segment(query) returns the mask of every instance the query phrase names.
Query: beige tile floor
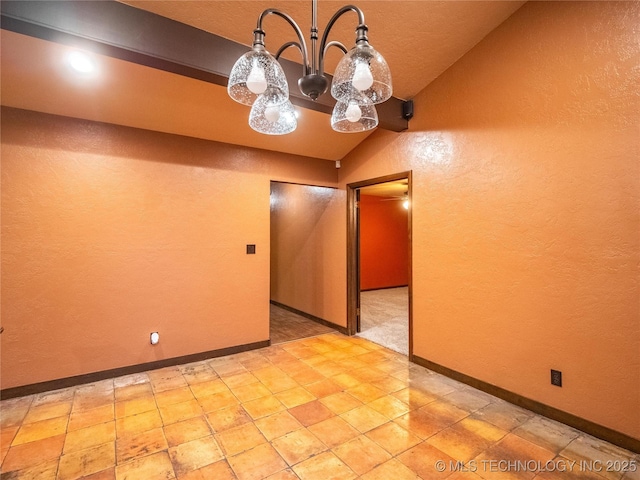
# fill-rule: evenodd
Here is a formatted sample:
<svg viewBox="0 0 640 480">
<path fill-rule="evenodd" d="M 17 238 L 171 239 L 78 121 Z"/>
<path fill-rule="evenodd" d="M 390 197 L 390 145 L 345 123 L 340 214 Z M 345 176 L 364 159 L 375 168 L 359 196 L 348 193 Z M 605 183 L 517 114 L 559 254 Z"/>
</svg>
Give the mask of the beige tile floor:
<svg viewBox="0 0 640 480">
<path fill-rule="evenodd" d="M 281 480 L 378 479 L 500 479 L 640 479 L 640 472 L 621 473 L 622 466 L 640 464 L 639 456 L 558 423 L 549 420 L 407 362 L 407 358 L 361 338 L 332 333 L 216 359 L 138 374 L 1 402 L 1 479 L 36 479 L 147 480 L 179 478 L 188 480 L 263 479 Z M 543 467 L 571 470 L 563 472 L 543 472 Z M 475 472 L 454 471 L 457 464 Z M 608 461 L 615 471 L 606 471 Z M 589 464 L 595 472 L 584 471 Z"/>
</svg>

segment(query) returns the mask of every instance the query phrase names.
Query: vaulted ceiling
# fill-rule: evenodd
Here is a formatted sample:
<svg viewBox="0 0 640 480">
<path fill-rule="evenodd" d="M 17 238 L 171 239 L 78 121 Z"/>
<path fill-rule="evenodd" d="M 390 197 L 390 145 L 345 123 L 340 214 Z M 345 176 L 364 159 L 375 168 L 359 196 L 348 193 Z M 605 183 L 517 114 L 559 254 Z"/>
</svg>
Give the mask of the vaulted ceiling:
<svg viewBox="0 0 640 480">
<path fill-rule="evenodd" d="M 296 108 L 299 113 L 298 128 L 294 133 L 279 137 L 261 135 L 251 130 L 247 123 L 249 108 L 234 102 L 227 96 L 225 85 L 209 81 L 207 75 L 177 73 L 137 61 L 137 55 L 114 55 L 112 50 L 95 47 L 93 35 L 79 35 L 65 30 L 63 37 L 45 33 L 40 23 L 17 27 L 11 7 L 20 2 L 2 1 L 1 71 L 1 98 L 2 105 L 189 136 L 331 160 L 341 159 L 367 137 L 368 133 L 342 134 L 331 131 L 329 122 L 330 114 L 305 107 L 302 101 Z M 386 58 L 393 76 L 394 98 L 402 100 L 411 99 L 522 5 L 523 1 L 388 1 L 359 0 L 356 4 L 364 11 L 371 44 Z M 144 19 L 159 15 L 244 45 L 250 45 L 258 16 L 265 8 L 278 8 L 291 15 L 307 35 L 311 21 L 311 2 L 250 0 L 144 1 L 134 0 L 117 10 Z M 82 78 L 74 77 L 64 63 L 65 54 L 75 47 L 75 40 L 83 49 L 92 51 L 99 69 L 96 75 Z M 267 49 L 274 52 L 284 43 L 296 39 L 293 30 L 280 17 L 270 16 L 264 22 Z M 329 39 L 338 40 L 348 46 L 354 44 L 355 14 L 348 13 L 338 20 Z M 333 13 L 347 2 L 319 0 L 318 21 L 321 33 Z M 116 25 L 90 25 L 97 20 L 87 19 L 87 31 L 101 31 L 103 36 L 119 31 Z M 339 49 L 333 49 L 327 55 L 327 71 L 331 74 L 340 56 Z M 283 56 L 300 64 L 299 52 L 290 48 Z M 202 44 L 193 44 L 193 50 L 202 49 Z M 292 89 L 296 79 L 289 78 Z M 70 2 L 78 5 L 91 2 Z M 85 20 L 77 18 L 76 25 Z"/>
</svg>

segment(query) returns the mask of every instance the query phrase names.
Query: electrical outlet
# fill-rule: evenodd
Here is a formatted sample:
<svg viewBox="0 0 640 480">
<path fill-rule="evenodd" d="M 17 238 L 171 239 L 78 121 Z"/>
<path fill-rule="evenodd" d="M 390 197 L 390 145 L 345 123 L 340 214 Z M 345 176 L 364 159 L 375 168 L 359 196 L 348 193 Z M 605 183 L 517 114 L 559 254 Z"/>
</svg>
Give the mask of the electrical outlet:
<svg viewBox="0 0 640 480">
<path fill-rule="evenodd" d="M 551 384 L 557 386 L 562 387 L 562 372 L 558 370 L 555 370 L 551 369 Z"/>
</svg>

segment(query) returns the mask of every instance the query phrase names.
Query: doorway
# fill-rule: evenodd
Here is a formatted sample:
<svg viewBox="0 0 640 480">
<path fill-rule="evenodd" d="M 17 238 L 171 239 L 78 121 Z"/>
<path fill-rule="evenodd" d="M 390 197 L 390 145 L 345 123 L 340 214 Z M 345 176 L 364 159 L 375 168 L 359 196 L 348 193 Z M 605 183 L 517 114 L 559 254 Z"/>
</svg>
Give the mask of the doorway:
<svg viewBox="0 0 640 480">
<path fill-rule="evenodd" d="M 339 231 L 335 226 L 344 213 L 345 192 L 335 188 L 271 181 L 270 188 L 270 318 L 269 326 L 271 343 L 275 344 L 346 329 L 335 324 L 335 320 L 344 316 L 344 303 L 331 302 L 332 286 L 338 282 L 335 277 L 339 272 L 329 266 L 337 264 L 338 258 L 344 259 L 344 252 L 334 238 Z"/>
<path fill-rule="evenodd" d="M 347 185 L 348 223 L 348 279 L 348 303 L 347 322 L 349 333 L 358 335 L 405 355 L 412 356 L 411 224 L 411 171 L 372 179 Z"/>
</svg>

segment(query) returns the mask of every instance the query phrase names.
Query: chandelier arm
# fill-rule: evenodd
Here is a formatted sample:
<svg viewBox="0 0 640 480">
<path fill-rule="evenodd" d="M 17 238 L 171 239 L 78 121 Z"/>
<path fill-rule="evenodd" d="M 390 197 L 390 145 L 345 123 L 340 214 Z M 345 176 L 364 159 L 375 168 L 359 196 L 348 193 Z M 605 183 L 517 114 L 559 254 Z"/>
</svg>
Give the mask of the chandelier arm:
<svg viewBox="0 0 640 480">
<path fill-rule="evenodd" d="M 274 56 L 276 60 L 279 60 L 279 58 L 286 49 L 290 47 L 295 47 L 302 52 L 302 48 L 300 44 L 297 42 L 290 41 L 281 46 L 277 52 Z"/>
<path fill-rule="evenodd" d="M 347 5 L 337 10 L 327 24 L 322 36 L 320 47 L 319 69 L 318 73 L 324 74 L 324 55 L 329 46 L 334 45 L 338 42 L 331 42 L 328 46 L 326 43 L 329 33 L 337 20 L 344 14 L 350 11 L 355 12 L 358 16 L 358 26 L 356 30 L 358 34 L 356 41 L 363 39 L 366 40 L 366 33 L 367 27 L 365 23 L 364 13 L 361 9 L 354 5 Z"/>
<path fill-rule="evenodd" d="M 276 60 L 279 60 L 279 58 L 286 49 L 290 47 L 295 47 L 302 53 L 304 58 L 304 55 L 302 47 L 298 42 L 296 42 L 290 41 L 281 46 L 277 52 L 274 56 Z M 303 76 L 307 74 L 308 70 L 308 69 L 305 64 L 304 66 L 303 64 Z"/>
<path fill-rule="evenodd" d="M 310 67 L 308 57 L 308 52 L 304 36 L 300 28 L 293 18 L 284 12 L 277 9 L 265 9 L 260 15 L 257 22 L 257 26 L 255 31 L 260 31 L 264 37 L 264 31 L 262 28 L 262 24 L 265 17 L 272 14 L 279 16 L 289 23 L 296 33 L 299 40 L 299 44 L 295 44 L 295 42 L 289 42 L 281 47 L 279 51 L 282 54 L 282 50 L 287 48 L 293 44 L 297 45 L 303 57 L 303 66 L 305 73 L 309 73 Z"/>
<path fill-rule="evenodd" d="M 338 47 L 338 48 L 343 51 L 341 52 L 346 54 L 349 50 L 341 43 L 336 40 L 334 40 L 326 44 L 323 51 L 322 50 L 322 55 L 323 59 L 329 49 L 329 48 L 334 47 Z"/>
</svg>

